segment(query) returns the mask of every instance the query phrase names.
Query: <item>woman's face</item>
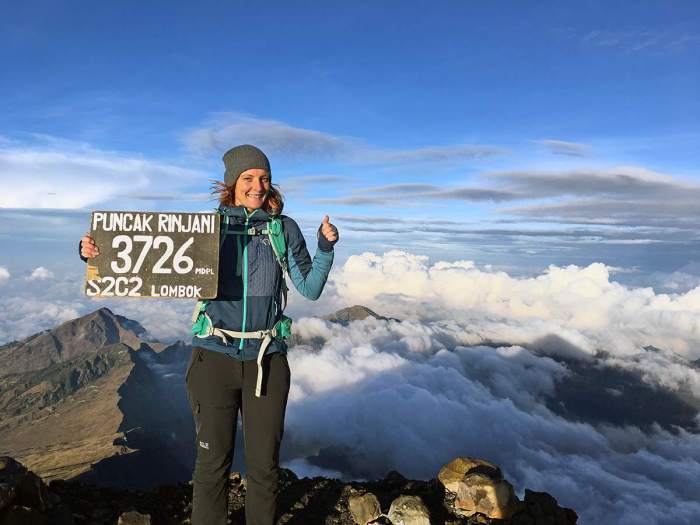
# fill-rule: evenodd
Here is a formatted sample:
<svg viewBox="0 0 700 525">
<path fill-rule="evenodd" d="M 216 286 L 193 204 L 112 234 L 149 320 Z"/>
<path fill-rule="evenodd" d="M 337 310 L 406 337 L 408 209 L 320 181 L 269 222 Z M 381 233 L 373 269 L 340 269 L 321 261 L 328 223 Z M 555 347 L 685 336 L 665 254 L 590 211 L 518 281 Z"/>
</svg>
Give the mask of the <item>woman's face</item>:
<svg viewBox="0 0 700 525">
<path fill-rule="evenodd" d="M 242 172 L 235 183 L 234 202 L 235 206 L 244 206 L 250 211 L 261 208 L 263 206 L 271 185 L 269 173 L 265 169 L 253 168 Z"/>
</svg>

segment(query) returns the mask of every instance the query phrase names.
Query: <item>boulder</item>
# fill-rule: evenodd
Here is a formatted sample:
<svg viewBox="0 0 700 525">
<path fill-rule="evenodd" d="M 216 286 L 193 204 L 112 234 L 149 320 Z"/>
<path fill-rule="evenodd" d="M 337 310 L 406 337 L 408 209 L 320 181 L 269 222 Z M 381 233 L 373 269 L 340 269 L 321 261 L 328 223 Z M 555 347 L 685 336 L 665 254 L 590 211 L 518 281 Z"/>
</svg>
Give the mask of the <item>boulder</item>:
<svg viewBox="0 0 700 525">
<path fill-rule="evenodd" d="M 486 475 L 473 473 L 466 476 L 458 491 L 455 501 L 455 508 L 462 514 L 470 516 L 478 512 L 491 518 L 507 520 L 513 516 L 517 506 L 517 500 L 512 485 L 505 480 L 495 480 Z"/>
<path fill-rule="evenodd" d="M 401 495 L 392 502 L 388 515 L 392 523 L 396 525 L 431 525 L 429 512 L 427 508 L 420 497 L 416 496 Z"/>
<path fill-rule="evenodd" d="M 502 473 L 498 467 L 484 460 L 467 457 L 459 457 L 454 459 L 449 463 L 441 468 L 438 475 L 438 479 L 442 483 L 446 490 L 456 494 L 459 489 L 459 485 L 467 474 L 474 472 L 481 472 L 491 476 L 495 479 L 502 479 Z"/>
<path fill-rule="evenodd" d="M 511 484 L 503 478 L 500 469 L 487 461 L 466 457 L 461 457 L 455 459 L 440 470 L 438 478 L 448 492 L 454 495 L 454 512 L 468 517 L 478 512 L 491 518 L 507 520 L 511 518 L 516 510 L 518 501 Z"/>
<path fill-rule="evenodd" d="M 369 492 L 364 494 L 357 494 L 351 495 L 348 499 L 348 506 L 352 517 L 355 523 L 359 525 L 364 525 L 377 519 L 381 514 L 381 510 L 379 502 L 376 496 L 372 493 Z"/>
</svg>

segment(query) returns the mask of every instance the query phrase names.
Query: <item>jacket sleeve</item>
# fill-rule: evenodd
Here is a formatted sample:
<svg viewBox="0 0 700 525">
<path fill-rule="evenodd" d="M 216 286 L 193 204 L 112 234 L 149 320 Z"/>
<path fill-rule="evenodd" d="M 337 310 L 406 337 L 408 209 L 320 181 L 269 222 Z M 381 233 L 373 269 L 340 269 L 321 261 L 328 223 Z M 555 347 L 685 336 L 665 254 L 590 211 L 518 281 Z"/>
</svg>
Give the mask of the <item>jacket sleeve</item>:
<svg viewBox="0 0 700 525">
<path fill-rule="evenodd" d="M 290 277 L 296 289 L 305 297 L 312 300 L 318 299 L 322 292 L 332 265 L 334 254 L 331 246 L 329 251 L 325 251 L 319 246 L 312 261 L 307 249 L 305 240 L 296 222 L 285 215 L 284 220 L 284 233 L 287 246 L 287 259 Z"/>
<path fill-rule="evenodd" d="M 82 241 L 79 241 L 78 250 L 79 257 L 80 257 L 83 262 L 87 263 L 87 258 L 82 256 L 81 251 L 82 245 Z"/>
</svg>

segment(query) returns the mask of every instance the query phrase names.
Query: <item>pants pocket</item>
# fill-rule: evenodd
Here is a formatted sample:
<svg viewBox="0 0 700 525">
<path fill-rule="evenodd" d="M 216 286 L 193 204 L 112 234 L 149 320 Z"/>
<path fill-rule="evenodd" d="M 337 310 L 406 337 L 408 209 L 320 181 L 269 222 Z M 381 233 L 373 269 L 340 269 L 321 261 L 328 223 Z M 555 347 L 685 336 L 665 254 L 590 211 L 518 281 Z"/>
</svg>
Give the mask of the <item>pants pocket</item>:
<svg viewBox="0 0 700 525">
<path fill-rule="evenodd" d="M 203 351 L 199 348 L 195 347 L 192 351 L 191 358 L 188 364 L 185 375 L 185 383 L 188 384 L 192 371 L 196 364 L 203 361 Z"/>
</svg>

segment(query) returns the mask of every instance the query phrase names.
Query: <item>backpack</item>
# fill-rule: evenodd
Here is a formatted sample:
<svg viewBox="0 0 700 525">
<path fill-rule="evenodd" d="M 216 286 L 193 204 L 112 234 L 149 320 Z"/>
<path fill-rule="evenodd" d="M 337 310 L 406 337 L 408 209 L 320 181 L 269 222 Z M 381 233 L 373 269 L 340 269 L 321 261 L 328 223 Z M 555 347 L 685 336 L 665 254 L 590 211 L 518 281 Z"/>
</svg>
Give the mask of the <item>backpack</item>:
<svg viewBox="0 0 700 525">
<path fill-rule="evenodd" d="M 285 276 L 289 275 L 289 270 L 287 262 L 287 253 L 282 220 L 279 216 L 268 218 L 267 227 L 261 230 L 252 227 L 240 233 L 250 235 L 267 235 L 278 263 L 282 271 L 282 283 L 283 301 L 282 312 L 286 308 L 288 291 Z M 225 339 L 225 334 L 216 333 L 221 331 L 213 328 L 211 320 L 205 311 L 210 300 L 203 300 L 196 303 L 191 320 L 193 324 L 191 331 L 193 336 L 202 337 L 207 337 L 211 335 L 219 335 Z M 272 335 L 278 339 L 287 340 L 291 335 L 291 329 L 292 319 L 282 314 L 280 319 L 271 330 Z M 224 214 L 224 227 L 220 237 L 220 248 L 222 247 L 229 230 L 229 216 Z"/>
</svg>

